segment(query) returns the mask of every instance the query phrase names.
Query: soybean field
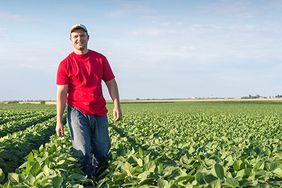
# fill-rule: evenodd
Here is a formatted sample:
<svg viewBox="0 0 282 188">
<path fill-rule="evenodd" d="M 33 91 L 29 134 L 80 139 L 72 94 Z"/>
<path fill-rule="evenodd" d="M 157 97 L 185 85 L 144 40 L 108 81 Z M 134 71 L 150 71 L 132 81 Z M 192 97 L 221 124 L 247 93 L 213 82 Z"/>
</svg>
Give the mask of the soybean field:
<svg viewBox="0 0 282 188">
<path fill-rule="evenodd" d="M 143 188 L 150 187 L 173 188 L 181 187 L 185 188 L 194 187 L 234 188 L 241 187 L 282 187 L 282 102 L 270 102 L 229 101 L 226 102 L 122 102 L 123 118 L 121 122 L 112 121 L 112 104 L 108 103 L 109 115 L 109 130 L 112 144 L 110 166 L 95 183 L 95 187 L 138 187 Z M 83 187 L 88 183 L 94 183 L 84 175 L 77 165 L 77 159 L 71 154 L 71 140 L 65 125 L 65 138 L 59 138 L 55 135 L 56 117 L 55 105 L 9 104 L 0 104 L 0 187 L 6 188 L 15 187 Z"/>
</svg>

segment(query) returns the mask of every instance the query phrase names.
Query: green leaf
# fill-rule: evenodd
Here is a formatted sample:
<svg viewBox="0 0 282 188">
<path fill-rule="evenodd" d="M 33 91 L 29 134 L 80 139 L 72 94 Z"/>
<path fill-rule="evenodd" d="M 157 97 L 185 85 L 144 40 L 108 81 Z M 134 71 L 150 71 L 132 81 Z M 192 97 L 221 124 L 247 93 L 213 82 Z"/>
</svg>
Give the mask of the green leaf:
<svg viewBox="0 0 282 188">
<path fill-rule="evenodd" d="M 29 184 L 31 184 L 36 185 L 34 184 L 33 184 L 35 180 L 35 177 L 31 174 L 29 174 L 26 179 L 27 182 L 28 180 Z"/>
<path fill-rule="evenodd" d="M 71 174 L 70 179 L 73 180 L 82 180 L 86 179 L 86 176 L 81 174 L 76 173 L 72 173 L 74 174 Z"/>
<path fill-rule="evenodd" d="M 48 166 L 46 164 L 42 169 L 43 173 L 47 176 L 50 174 L 50 170 Z"/>
<path fill-rule="evenodd" d="M 164 164 L 160 163 L 157 168 L 158 169 L 158 173 L 164 172 L 163 171 L 163 165 Z"/>
<path fill-rule="evenodd" d="M 9 173 L 8 176 L 8 181 L 9 181 L 14 184 L 17 183 L 18 185 L 19 181 L 19 175 L 15 173 Z"/>
<path fill-rule="evenodd" d="M 252 168 L 245 168 L 244 171 L 245 169 L 245 174 L 246 176 L 250 176 L 251 175 L 253 171 Z"/>
<path fill-rule="evenodd" d="M 275 161 L 274 162 L 266 163 L 266 165 L 265 165 L 267 169 L 267 170 L 272 171 L 278 167 L 279 165 L 279 163 Z"/>
<path fill-rule="evenodd" d="M 264 170 L 257 170 L 259 171 L 255 171 L 255 178 L 258 179 L 265 178 L 263 179 L 268 179 L 269 177 L 268 178 L 268 173 Z"/>
<path fill-rule="evenodd" d="M 224 159 L 226 160 L 224 161 L 227 161 L 227 165 L 226 163 L 225 166 L 230 166 L 234 163 L 232 155 L 230 155 Z"/>
<path fill-rule="evenodd" d="M 34 158 L 34 156 L 32 152 L 30 152 L 27 157 L 27 161 L 32 162 Z"/>
<path fill-rule="evenodd" d="M 148 167 L 147 167 L 149 172 L 154 172 L 154 171 L 156 167 L 155 163 L 154 162 L 150 162 L 148 165 Z"/>
<path fill-rule="evenodd" d="M 181 157 L 180 160 L 182 163 L 186 164 L 190 164 L 191 161 L 190 161 L 186 155 L 185 155 Z"/>
<path fill-rule="evenodd" d="M 217 179 L 208 184 L 212 187 L 210 188 L 220 188 L 221 186 L 221 184 L 220 179 Z"/>
<path fill-rule="evenodd" d="M 145 163 L 149 163 L 150 159 L 149 158 L 149 153 L 144 159 L 144 163 L 147 164 Z"/>
<path fill-rule="evenodd" d="M 222 185 L 227 185 L 227 187 L 235 187 L 233 188 L 238 187 L 239 187 L 239 183 L 237 179 L 233 178 L 227 178 L 224 184 Z"/>
<path fill-rule="evenodd" d="M 141 182 L 145 180 L 146 180 L 150 173 L 149 171 L 144 171 L 144 172 L 138 175 L 138 179 L 139 178 Z"/>
<path fill-rule="evenodd" d="M 20 166 L 19 165 L 18 169 L 25 169 L 27 167 L 27 163 L 29 162 L 25 162 Z"/>
<path fill-rule="evenodd" d="M 168 166 L 164 169 L 163 173 L 164 173 L 163 177 L 166 177 L 171 175 L 174 169 L 173 167 L 169 166 Z"/>
<path fill-rule="evenodd" d="M 257 170 L 260 169 L 260 170 L 264 169 L 264 162 L 262 161 L 258 161 L 256 165 L 253 167 Z"/>
<path fill-rule="evenodd" d="M 136 162 L 137 162 L 138 166 L 142 167 L 143 165 L 143 163 L 142 159 L 138 158 L 134 156 L 132 156 Z"/>
<path fill-rule="evenodd" d="M 60 176 L 56 176 L 56 177 L 52 179 L 52 184 L 54 188 L 60 188 L 62 183 L 63 183 L 63 178 Z"/>
<path fill-rule="evenodd" d="M 143 151 L 142 148 L 139 147 L 138 150 L 139 155 L 143 156 L 141 155 L 143 155 Z"/>
<path fill-rule="evenodd" d="M 205 174 L 204 179 L 206 183 L 210 183 L 218 179 L 217 177 L 216 177 L 211 174 L 207 175 L 206 176 Z"/>
<path fill-rule="evenodd" d="M 39 148 L 39 152 L 43 152 L 42 151 L 44 152 L 44 146 L 42 144 Z"/>
<path fill-rule="evenodd" d="M 245 174 L 245 169 L 241 169 L 243 170 L 238 171 L 236 175 L 236 178 L 242 178 Z"/>
<path fill-rule="evenodd" d="M 69 161 L 76 162 L 78 160 L 76 158 L 72 157 L 68 157 L 67 160 Z"/>
<path fill-rule="evenodd" d="M 168 188 L 169 186 L 169 185 L 168 181 L 163 179 L 159 179 L 158 182 L 158 186 L 161 188 Z"/>
<path fill-rule="evenodd" d="M 219 177 L 221 179 L 225 178 L 224 177 L 224 170 L 222 166 L 220 164 L 216 163 L 215 166 L 214 166 L 217 177 Z"/>
<path fill-rule="evenodd" d="M 2 169 L 0 167 L 0 183 L 5 179 L 5 175 Z"/>
<path fill-rule="evenodd" d="M 137 188 L 150 188 L 150 186 L 148 185 L 142 185 Z"/>
<path fill-rule="evenodd" d="M 177 177 L 177 179 L 173 182 L 176 183 L 181 182 L 186 180 L 190 180 L 192 177 L 189 173 L 188 175 Z"/>
<path fill-rule="evenodd" d="M 275 173 L 274 174 L 281 178 L 282 178 L 282 169 L 281 168 L 277 168 L 271 172 Z"/>
<path fill-rule="evenodd" d="M 30 170 L 30 173 L 34 176 L 35 176 L 40 172 L 41 168 L 40 164 L 36 161 L 32 166 Z"/>
<path fill-rule="evenodd" d="M 204 174 L 200 172 L 197 172 L 195 176 L 196 181 L 200 184 L 204 184 L 205 183 L 204 178 Z"/>
<path fill-rule="evenodd" d="M 196 148 L 190 147 L 188 151 L 188 153 L 192 155 L 195 150 L 195 149 Z"/>
<path fill-rule="evenodd" d="M 240 167 L 242 163 L 242 161 L 241 160 L 237 160 L 233 163 L 233 167 L 235 171 L 239 171 L 241 168 Z"/>
<path fill-rule="evenodd" d="M 130 163 L 126 162 L 123 166 L 123 168 L 126 172 L 128 176 L 132 176 L 131 171 L 132 167 Z"/>
<path fill-rule="evenodd" d="M 60 160 L 57 164 L 57 165 L 61 165 L 65 163 L 65 160 Z"/>
<path fill-rule="evenodd" d="M 138 158 L 136 160 L 137 164 L 141 167 L 143 166 L 143 162 L 142 159 Z"/>
<path fill-rule="evenodd" d="M 209 167 L 215 166 L 213 165 L 217 162 L 215 160 L 211 159 L 205 159 L 205 164 Z"/>
</svg>

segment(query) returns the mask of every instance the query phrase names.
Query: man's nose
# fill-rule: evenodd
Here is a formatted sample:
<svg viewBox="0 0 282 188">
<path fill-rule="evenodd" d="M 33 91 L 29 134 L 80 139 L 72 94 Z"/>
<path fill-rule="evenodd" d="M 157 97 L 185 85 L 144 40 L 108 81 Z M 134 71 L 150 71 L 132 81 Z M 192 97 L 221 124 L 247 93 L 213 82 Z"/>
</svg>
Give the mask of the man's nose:
<svg viewBox="0 0 282 188">
<path fill-rule="evenodd" d="M 78 36 L 77 39 L 81 40 L 83 37 L 82 36 Z"/>
</svg>

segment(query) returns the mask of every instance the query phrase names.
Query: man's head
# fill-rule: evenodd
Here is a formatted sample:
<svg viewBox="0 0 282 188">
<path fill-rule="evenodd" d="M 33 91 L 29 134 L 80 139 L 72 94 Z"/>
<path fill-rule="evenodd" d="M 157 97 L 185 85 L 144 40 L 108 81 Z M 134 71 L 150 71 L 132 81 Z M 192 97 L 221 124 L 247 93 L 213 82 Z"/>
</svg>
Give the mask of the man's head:
<svg viewBox="0 0 282 188">
<path fill-rule="evenodd" d="M 74 47 L 74 49 L 75 53 L 82 54 L 86 53 L 88 51 L 87 46 L 87 42 L 88 44 L 89 37 L 87 29 L 84 25 L 80 24 L 75 24 L 75 25 L 71 27 L 70 32 L 70 39 Z"/>
</svg>

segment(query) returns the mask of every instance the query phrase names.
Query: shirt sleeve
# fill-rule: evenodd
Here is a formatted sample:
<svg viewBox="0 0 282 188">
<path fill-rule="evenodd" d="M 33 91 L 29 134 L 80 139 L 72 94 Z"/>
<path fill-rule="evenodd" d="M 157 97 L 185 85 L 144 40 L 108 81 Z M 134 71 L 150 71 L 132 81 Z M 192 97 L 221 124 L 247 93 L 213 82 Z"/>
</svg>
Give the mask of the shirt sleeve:
<svg viewBox="0 0 282 188">
<path fill-rule="evenodd" d="M 106 58 L 105 56 L 103 59 L 103 78 L 102 76 L 103 81 L 104 81 L 106 82 L 111 80 L 115 78 L 114 74 L 113 73 L 109 63 L 107 59 Z"/>
<path fill-rule="evenodd" d="M 56 84 L 59 85 L 68 85 L 68 78 L 67 69 L 65 61 L 62 61 L 59 65 L 58 67 L 57 74 Z"/>
</svg>

